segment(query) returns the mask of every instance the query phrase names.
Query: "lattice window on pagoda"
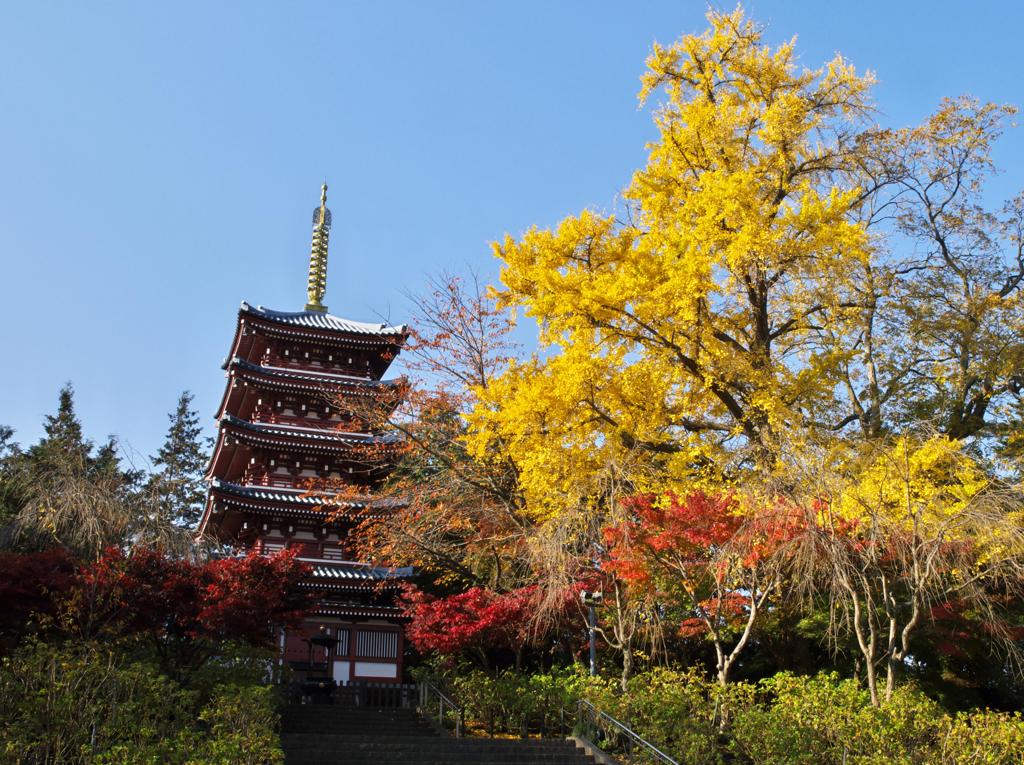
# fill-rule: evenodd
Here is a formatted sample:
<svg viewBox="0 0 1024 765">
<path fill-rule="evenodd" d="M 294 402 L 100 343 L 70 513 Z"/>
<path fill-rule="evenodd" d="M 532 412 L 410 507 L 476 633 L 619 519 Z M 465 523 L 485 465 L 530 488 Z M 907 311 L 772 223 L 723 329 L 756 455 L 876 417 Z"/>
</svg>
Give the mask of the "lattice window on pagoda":
<svg viewBox="0 0 1024 765">
<path fill-rule="evenodd" d="M 269 556 L 282 551 L 285 547 L 284 542 L 274 542 L 263 540 L 261 543 L 261 553 Z"/>
<path fill-rule="evenodd" d="M 365 631 L 359 630 L 357 634 L 357 656 L 366 658 L 387 659 L 397 658 L 398 632 L 372 631 Z"/>
<path fill-rule="evenodd" d="M 327 560 L 340 561 L 345 561 L 344 549 L 339 545 L 329 543 L 324 545 L 323 552 L 323 558 Z"/>
<path fill-rule="evenodd" d="M 338 628 L 336 636 L 338 641 L 335 652 L 335 656 L 347 656 L 349 653 L 349 644 L 350 630 Z"/>
</svg>

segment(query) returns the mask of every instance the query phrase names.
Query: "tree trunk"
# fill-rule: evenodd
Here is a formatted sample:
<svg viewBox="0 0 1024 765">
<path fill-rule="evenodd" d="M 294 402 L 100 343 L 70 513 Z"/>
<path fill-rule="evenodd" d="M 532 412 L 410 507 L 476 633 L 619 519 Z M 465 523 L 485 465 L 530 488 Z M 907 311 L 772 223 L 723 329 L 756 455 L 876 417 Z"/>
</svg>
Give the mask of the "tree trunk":
<svg viewBox="0 0 1024 765">
<path fill-rule="evenodd" d="M 863 608 L 860 599 L 860 592 L 846 579 L 842 584 L 850 598 L 853 609 L 852 617 L 854 634 L 858 645 L 865 662 L 865 674 L 871 700 L 872 706 L 879 707 L 879 700 L 877 686 L 877 672 L 875 664 L 875 656 L 877 645 L 877 634 L 871 612 L 873 605 L 868 598 Z"/>
<path fill-rule="evenodd" d="M 622 690 L 625 693 L 628 687 L 628 682 L 632 676 L 634 667 L 634 659 L 632 651 L 632 640 L 627 640 L 623 648 L 623 668 L 620 682 Z"/>
<path fill-rule="evenodd" d="M 877 674 L 874 662 L 869 657 L 865 656 L 865 670 L 868 687 L 872 706 L 879 708 L 880 704 L 877 687 Z"/>
</svg>

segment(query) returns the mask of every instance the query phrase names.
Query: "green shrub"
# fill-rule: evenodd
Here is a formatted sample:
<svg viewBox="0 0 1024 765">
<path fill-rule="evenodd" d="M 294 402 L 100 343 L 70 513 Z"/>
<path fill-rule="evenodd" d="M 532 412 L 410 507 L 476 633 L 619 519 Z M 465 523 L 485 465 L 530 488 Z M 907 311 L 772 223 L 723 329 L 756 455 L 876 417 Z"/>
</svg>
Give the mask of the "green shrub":
<svg viewBox="0 0 1024 765">
<path fill-rule="evenodd" d="M 738 682 L 723 690 L 695 668 L 679 671 L 657 668 L 636 675 L 628 682 L 626 692 L 622 694 L 617 683 L 591 683 L 587 688 L 586 697 L 595 707 L 630 727 L 634 731 L 684 764 L 705 765 L 719 761 L 720 724 L 725 716 L 753 704 L 753 687 Z M 607 726 L 600 731 L 608 747 L 613 750 L 621 743 L 613 727 Z"/>
<path fill-rule="evenodd" d="M 1024 762 L 1024 720 L 1019 713 L 1010 714 L 982 710 L 969 713 L 961 713 L 948 721 L 940 749 L 941 755 L 937 761 L 951 765 L 1019 765 Z"/>
<path fill-rule="evenodd" d="M 198 691 L 202 699 L 208 699 L 214 694 L 216 687 L 224 685 L 249 686 L 261 686 L 272 682 L 287 681 L 289 672 L 286 668 L 278 666 L 278 651 L 274 648 L 264 648 L 252 646 L 239 642 L 225 642 L 221 647 L 220 652 L 211 657 L 198 669 L 188 675 L 188 686 Z"/>
<path fill-rule="evenodd" d="M 274 689 L 270 687 L 226 685 L 217 687 L 212 697 L 199 716 L 209 729 L 199 756 L 194 755 L 186 761 L 188 765 L 278 765 L 284 761 L 278 735 L 280 719 L 276 707 Z"/>
<path fill-rule="evenodd" d="M 40 764 L 85 762 L 92 752 L 105 750 L 119 744 L 138 750 L 144 750 L 154 744 L 173 738 L 181 727 L 190 721 L 196 695 L 182 689 L 147 664 L 121 664 L 119 648 L 75 643 L 56 645 L 31 642 L 4 659 L 0 665 L 0 733 L 5 761 L 11 763 L 31 762 Z"/>
<path fill-rule="evenodd" d="M 853 680 L 840 680 L 837 675 L 827 674 L 809 678 L 783 673 L 762 681 L 758 687 L 762 702 L 742 710 L 734 717 L 731 727 L 732 749 L 748 762 L 758 765 L 943 765 L 1007 765 L 1024 763 L 1024 724 L 1019 716 L 983 711 L 951 717 L 938 704 L 910 686 L 896 689 L 890 701 L 873 708 L 868 693 Z"/>
<path fill-rule="evenodd" d="M 890 701 L 873 708 L 869 695 L 855 680 L 844 680 L 833 674 L 805 677 L 782 673 L 756 684 L 734 683 L 724 690 L 693 667 L 683 672 L 657 668 L 634 676 L 623 693 L 616 680 L 587 677 L 579 668 L 525 676 L 509 671 L 493 675 L 477 670 L 449 676 L 447 683 L 466 708 L 468 715 L 496 734 L 517 735 L 527 728 L 555 732 L 563 714 L 570 721 L 581 698 L 623 723 L 685 765 L 710 765 L 726 761 L 759 765 L 1024 765 L 1024 720 L 1020 715 L 983 710 L 952 716 L 924 694 L 910 686 L 898 688 Z M 577 731 L 619 756 L 625 749 L 625 741 L 611 724 Z M 642 752 L 635 749 L 629 762 L 647 762 Z"/>
<path fill-rule="evenodd" d="M 506 671 L 494 675 L 476 670 L 452 677 L 448 681 L 455 695 L 464 706 L 469 717 L 492 734 L 506 734 L 519 735 L 527 731 L 550 732 L 558 730 L 564 725 L 571 729 L 578 700 L 587 679 L 575 669 L 569 670 L 554 670 L 550 673 L 527 675 Z"/>
<path fill-rule="evenodd" d="M 200 711 L 198 718 L 205 725 L 181 729 L 173 738 L 140 748 L 123 745 L 117 745 L 87 761 L 92 765 L 282 765 L 284 760 L 277 733 L 279 720 L 272 688 L 233 686 L 218 686 L 207 705 Z"/>
<path fill-rule="evenodd" d="M 33 641 L 0 662 L 0 762 L 18 765 L 276 765 L 284 761 L 277 733 L 279 720 L 272 688 L 225 684 L 214 688 L 204 704 L 198 691 L 185 689 L 159 673 L 153 664 L 123 661 L 120 646 L 83 643 L 48 644 Z"/>
</svg>

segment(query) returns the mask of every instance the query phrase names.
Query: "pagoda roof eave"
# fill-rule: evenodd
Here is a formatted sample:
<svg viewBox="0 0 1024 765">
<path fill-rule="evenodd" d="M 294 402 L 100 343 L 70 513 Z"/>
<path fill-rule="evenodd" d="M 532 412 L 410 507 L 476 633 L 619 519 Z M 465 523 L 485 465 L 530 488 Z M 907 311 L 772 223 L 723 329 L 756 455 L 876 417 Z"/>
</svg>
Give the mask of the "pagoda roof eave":
<svg viewBox="0 0 1024 765">
<path fill-rule="evenodd" d="M 316 493 L 298 489 L 269 488 L 240 485 L 214 478 L 210 482 L 209 498 L 199 529 L 200 534 L 205 533 L 213 513 L 213 504 L 218 501 L 229 508 L 247 514 L 276 516 L 330 523 L 383 517 L 402 502 L 394 499 L 336 500 L 326 492 Z M 328 514 L 332 519 L 327 521 Z"/>
<path fill-rule="evenodd" d="M 221 368 L 230 372 L 236 369 L 273 379 L 305 384 L 320 390 L 327 388 L 333 390 L 350 387 L 393 388 L 398 387 L 404 383 L 404 378 L 396 378 L 381 380 L 331 372 L 320 372 L 313 370 L 304 370 L 255 364 L 236 355 L 224 361 Z"/>
<path fill-rule="evenodd" d="M 411 619 L 400 608 L 392 606 L 381 606 L 377 605 L 365 606 L 336 605 L 328 603 L 321 603 L 314 606 L 312 611 L 315 615 L 322 616 L 357 618 L 380 618 L 395 622 L 407 622 Z"/>
<path fill-rule="evenodd" d="M 329 505 L 336 509 L 340 508 L 360 510 L 372 507 L 376 504 L 383 506 L 385 502 L 369 499 L 336 500 L 336 492 L 324 491 L 317 492 L 304 489 L 295 489 L 283 487 L 266 487 L 238 484 L 213 477 L 210 483 L 211 489 L 236 496 L 268 502 L 275 502 L 285 504 L 298 504 L 315 508 Z"/>
<path fill-rule="evenodd" d="M 411 578 L 414 574 L 414 567 L 382 567 L 364 563 L 338 562 L 327 562 L 321 559 L 300 559 L 311 566 L 309 577 L 318 585 L 322 579 L 325 583 L 371 582 L 380 582 Z"/>
<path fill-rule="evenodd" d="M 398 438 L 388 435 L 342 431 L 331 428 L 320 428 L 278 423 L 252 422 L 227 414 L 220 418 L 222 424 L 241 428 L 268 435 L 302 438 L 327 442 L 337 441 L 352 445 L 396 443 Z"/>
<path fill-rule="evenodd" d="M 226 436 L 230 435 L 245 444 L 261 448 L 270 447 L 318 453 L 343 454 L 359 447 L 396 447 L 402 442 L 398 437 L 387 435 L 349 433 L 320 429 L 308 429 L 297 426 L 249 422 L 225 413 L 220 419 L 220 428 L 218 436 L 218 448 Z"/>
<path fill-rule="evenodd" d="M 385 323 L 373 323 L 353 321 L 327 313 L 315 311 L 287 312 L 270 309 L 260 305 L 254 306 L 242 300 L 239 315 L 253 317 L 278 326 L 338 335 L 348 335 L 363 339 L 372 337 L 389 342 L 403 340 L 409 334 L 407 325 L 389 325 Z"/>
</svg>

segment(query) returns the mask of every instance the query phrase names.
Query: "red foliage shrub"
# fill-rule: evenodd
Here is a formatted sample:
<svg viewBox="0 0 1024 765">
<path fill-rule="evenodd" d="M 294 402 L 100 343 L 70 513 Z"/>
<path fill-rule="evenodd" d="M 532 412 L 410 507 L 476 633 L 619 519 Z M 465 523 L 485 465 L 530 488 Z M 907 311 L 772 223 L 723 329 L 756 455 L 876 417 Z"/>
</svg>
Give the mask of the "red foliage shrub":
<svg viewBox="0 0 1024 765">
<path fill-rule="evenodd" d="M 401 602 L 405 612 L 412 620 L 406 631 L 407 637 L 416 649 L 425 653 L 455 654 L 470 649 L 481 649 L 493 648 L 515 650 L 534 641 L 538 634 L 535 618 L 541 605 L 542 593 L 538 586 L 532 585 L 505 593 L 499 593 L 480 587 L 474 587 L 462 593 L 442 598 L 434 598 L 412 586 L 405 587 Z M 562 611 L 566 610 L 572 598 L 571 592 L 562 605 Z M 557 619 L 558 607 L 550 614 Z"/>
<path fill-rule="evenodd" d="M 0 553 L 0 631 L 19 631 L 34 615 L 52 615 L 55 611 L 56 599 L 66 595 L 75 580 L 77 566 L 73 557 L 64 548 L 54 548 L 43 552 L 27 553 Z"/>
<path fill-rule="evenodd" d="M 691 615 L 681 620 L 679 632 L 683 637 L 695 637 L 708 632 L 708 624 L 740 625 L 747 619 L 752 596 L 757 597 L 761 584 L 763 562 L 800 529 L 805 517 L 798 509 L 779 500 L 755 514 L 740 512 L 738 497 L 728 492 L 712 495 L 693 491 L 684 497 L 644 495 L 629 498 L 623 502 L 631 517 L 628 521 L 604 530 L 604 540 L 609 555 L 603 569 L 629 584 L 662 600 L 682 605 Z"/>
<path fill-rule="evenodd" d="M 59 627 L 77 637 L 104 638 L 136 637 L 152 641 L 168 664 L 190 667 L 199 666 L 222 641 L 237 641 L 259 646 L 273 645 L 273 627 L 300 623 L 312 597 L 297 586 L 307 567 L 290 551 L 267 557 L 254 554 L 240 558 L 225 558 L 199 563 L 166 557 L 161 551 L 138 547 L 128 555 L 113 547 L 94 563 L 78 564 L 64 551 L 0 555 L 0 619 L 4 625 L 23 625 L 32 613 L 56 615 Z"/>
</svg>

